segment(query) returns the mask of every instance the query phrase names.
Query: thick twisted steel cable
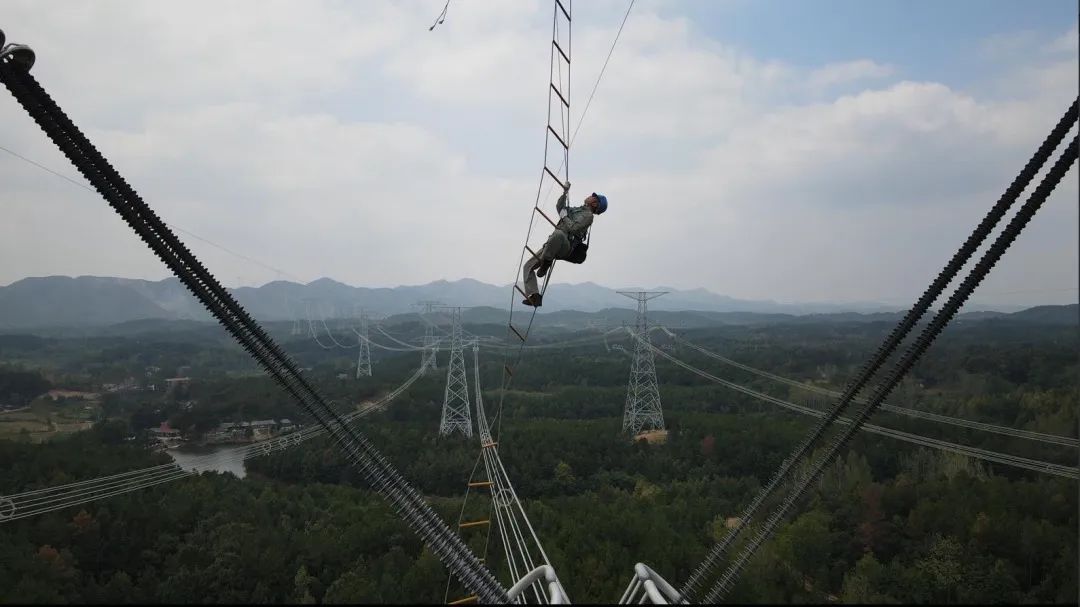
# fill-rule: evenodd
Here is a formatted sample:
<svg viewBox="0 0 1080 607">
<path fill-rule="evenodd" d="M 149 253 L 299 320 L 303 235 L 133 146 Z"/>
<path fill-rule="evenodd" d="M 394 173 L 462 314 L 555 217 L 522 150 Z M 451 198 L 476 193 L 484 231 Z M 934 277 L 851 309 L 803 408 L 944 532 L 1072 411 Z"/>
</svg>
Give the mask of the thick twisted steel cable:
<svg viewBox="0 0 1080 607">
<path fill-rule="evenodd" d="M 460 540 L 446 526 L 420 496 L 362 434 L 346 427 L 277 345 L 186 248 L 92 145 L 18 61 L 9 52 L 0 57 L 0 79 L 37 123 L 110 204 L 198 298 L 245 350 L 249 352 L 284 389 L 295 397 L 313 417 L 326 426 L 330 434 L 376 491 L 385 497 L 410 527 L 428 541 L 433 552 L 484 602 L 504 600 L 506 591 Z"/>
<path fill-rule="evenodd" d="M 1045 443 L 1073 447 L 1080 447 L 1080 440 L 1074 438 L 1025 430 L 970 420 L 883 403 L 880 408 L 888 412 L 915 418 L 1004 435 Z M 678 342 L 704 355 L 736 368 L 788 385 L 826 396 L 841 397 L 840 392 L 801 382 L 752 367 L 721 355 L 681 338 L 677 338 Z M 865 402 L 865 399 L 856 399 L 856 402 Z"/>
<path fill-rule="evenodd" d="M 750 503 L 735 527 L 711 549 L 680 590 L 680 594 L 690 600 L 695 598 L 705 578 L 713 570 L 729 544 L 749 523 L 764 500 L 788 474 L 799 459 L 805 456 L 830 425 L 847 407 L 881 367 L 930 308 L 931 304 L 941 295 L 1034 178 L 1065 137 L 1076 121 L 1078 101 L 1074 101 L 1018 175 L 937 276 L 919 299 L 854 378 L 847 385 L 842 395 L 793 453 L 791 457 L 785 460 L 767 484 Z"/>
<path fill-rule="evenodd" d="M 808 475 L 801 479 L 780 506 L 765 522 L 760 530 L 744 548 L 705 597 L 707 602 L 715 603 L 722 599 L 734 584 L 745 565 L 762 543 L 770 537 L 780 522 L 809 487 L 865 423 L 904 376 L 926 351 L 1016 239 L 1072 166 L 1078 156 L 1077 141 L 1074 137 L 1025 203 L 1003 230 L 939 311 L 876 388 L 850 424 L 835 438 L 827 451 L 816 463 Z"/>
</svg>

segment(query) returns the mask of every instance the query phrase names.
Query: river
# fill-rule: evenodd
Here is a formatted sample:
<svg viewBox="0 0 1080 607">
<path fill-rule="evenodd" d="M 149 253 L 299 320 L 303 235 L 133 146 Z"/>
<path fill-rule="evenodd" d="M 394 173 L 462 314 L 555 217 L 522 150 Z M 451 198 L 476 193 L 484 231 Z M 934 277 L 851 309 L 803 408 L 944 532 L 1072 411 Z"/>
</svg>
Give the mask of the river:
<svg viewBox="0 0 1080 607">
<path fill-rule="evenodd" d="M 239 455 L 247 445 L 218 445 L 203 447 L 193 447 L 187 446 L 176 449 L 165 450 L 182 469 L 187 470 L 229 472 L 240 478 L 244 478 L 246 474 L 242 460 Z"/>
</svg>

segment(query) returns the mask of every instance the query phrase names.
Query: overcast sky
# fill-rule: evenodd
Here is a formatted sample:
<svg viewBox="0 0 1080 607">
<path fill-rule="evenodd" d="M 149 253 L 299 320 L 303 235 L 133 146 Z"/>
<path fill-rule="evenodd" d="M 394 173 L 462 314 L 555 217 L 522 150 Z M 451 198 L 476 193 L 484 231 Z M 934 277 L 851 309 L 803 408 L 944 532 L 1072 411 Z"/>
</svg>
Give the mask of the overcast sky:
<svg viewBox="0 0 1080 607">
<path fill-rule="evenodd" d="M 1077 1 L 686 1 L 637 0 L 571 152 L 570 175 L 576 202 L 594 190 L 608 195 L 611 209 L 595 222 L 589 263 L 557 266 L 555 280 L 621 286 L 704 288 L 733 297 L 790 301 L 878 301 L 900 304 L 914 300 L 1010 182 L 1078 92 Z M 281 274 L 182 235 L 222 281 L 231 286 L 328 277 L 357 286 L 392 286 L 466 277 L 504 285 L 513 279 L 542 167 L 553 1 L 451 0 L 446 22 L 428 31 L 444 0 L 336 2 L 0 1 L 0 25 L 10 41 L 30 44 L 38 54 L 33 74 L 167 222 L 279 270 Z M 90 274 L 160 279 L 169 274 L 101 199 L 0 150 L 0 285 L 28 276 Z M 1075 168 L 973 299 L 1004 304 L 1075 303 L 1078 292 L 1078 174 Z M 575 2 L 571 98 L 574 127 L 628 5 L 624 0 Z M 6 92 L 0 90 L 0 145 L 76 179 L 84 181 Z"/>
</svg>

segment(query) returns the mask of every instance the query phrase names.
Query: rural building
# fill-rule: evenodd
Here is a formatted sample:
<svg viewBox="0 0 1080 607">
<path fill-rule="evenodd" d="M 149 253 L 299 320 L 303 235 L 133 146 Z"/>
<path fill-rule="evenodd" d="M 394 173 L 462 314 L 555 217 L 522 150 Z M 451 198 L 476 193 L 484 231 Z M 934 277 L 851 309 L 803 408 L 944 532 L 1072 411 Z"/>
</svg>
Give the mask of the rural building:
<svg viewBox="0 0 1080 607">
<path fill-rule="evenodd" d="M 167 421 L 161 423 L 159 427 L 150 430 L 150 434 L 157 442 L 166 447 L 170 447 L 177 446 L 181 440 L 181 435 L 179 430 L 171 428 Z"/>
</svg>

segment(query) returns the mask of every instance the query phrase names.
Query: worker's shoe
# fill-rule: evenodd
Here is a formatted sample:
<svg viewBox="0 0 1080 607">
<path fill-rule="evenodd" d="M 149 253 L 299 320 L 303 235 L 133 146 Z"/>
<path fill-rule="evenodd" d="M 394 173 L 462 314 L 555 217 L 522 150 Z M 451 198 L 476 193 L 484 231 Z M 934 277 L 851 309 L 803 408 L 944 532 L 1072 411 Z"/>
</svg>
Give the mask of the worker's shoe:
<svg viewBox="0 0 1080 607">
<path fill-rule="evenodd" d="M 536 271 L 537 277 L 544 277 L 553 264 L 553 260 L 542 259 Z"/>
<path fill-rule="evenodd" d="M 531 295 L 522 301 L 523 305 L 534 307 L 541 307 L 542 303 L 542 296 L 538 293 Z"/>
</svg>

